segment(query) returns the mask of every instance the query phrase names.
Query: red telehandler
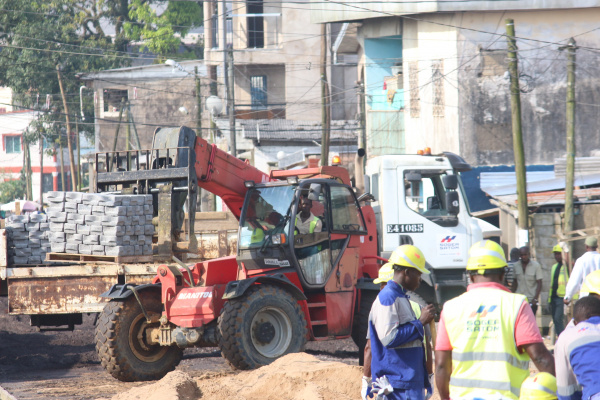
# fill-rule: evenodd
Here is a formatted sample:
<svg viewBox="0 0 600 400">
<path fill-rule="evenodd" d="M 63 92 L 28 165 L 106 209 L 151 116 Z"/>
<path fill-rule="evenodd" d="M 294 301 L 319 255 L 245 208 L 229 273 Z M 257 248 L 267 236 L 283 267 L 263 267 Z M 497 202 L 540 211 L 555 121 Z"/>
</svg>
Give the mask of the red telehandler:
<svg viewBox="0 0 600 400">
<path fill-rule="evenodd" d="M 159 221 L 158 253 L 164 255 L 186 246 L 186 252 L 197 246 L 192 237 L 187 244 L 178 243 L 182 219 L 182 207 L 188 197 L 189 215 L 194 215 L 198 187 L 220 196 L 239 221 L 237 256 L 215 259 L 190 266 L 161 264 L 152 283 L 139 285 L 117 284 L 102 296 L 110 299 L 98 320 L 95 337 L 97 350 L 102 364 L 112 376 L 123 381 L 156 380 L 174 369 L 181 359 L 184 348 L 194 346 L 218 347 L 231 366 L 240 369 L 250 369 L 265 365 L 286 354 L 303 350 L 307 341 L 353 338 L 362 353 L 366 339 L 368 313 L 378 289 L 372 282 L 378 271 L 375 217 L 371 206 L 361 206 L 351 187 L 347 170 L 336 166 L 279 171 L 273 171 L 268 175 L 197 137 L 191 129 L 183 127 L 156 130 L 146 169 L 131 169 L 131 159 L 139 159 L 140 155 L 128 155 L 126 162 L 116 154 L 106 154 L 106 171 L 96 172 L 96 191 L 108 193 L 153 193 L 155 212 Z M 301 203 L 312 204 L 311 213 L 320 221 L 303 233 L 297 228 Z M 119 170 L 110 170 L 116 161 Z"/>
</svg>

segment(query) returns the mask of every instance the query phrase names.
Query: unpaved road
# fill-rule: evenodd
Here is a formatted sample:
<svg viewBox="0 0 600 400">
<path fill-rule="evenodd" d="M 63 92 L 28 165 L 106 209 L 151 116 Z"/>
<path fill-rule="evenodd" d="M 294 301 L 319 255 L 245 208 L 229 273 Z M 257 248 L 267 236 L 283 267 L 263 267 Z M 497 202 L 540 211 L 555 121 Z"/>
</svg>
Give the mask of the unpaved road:
<svg viewBox="0 0 600 400">
<path fill-rule="evenodd" d="M 30 327 L 28 316 L 11 316 L 7 314 L 7 298 L 0 296 L 0 386 L 19 400 L 36 399 L 108 399 L 133 387 L 147 384 L 147 382 L 135 383 L 124 383 L 116 380 L 103 370 L 97 358 L 93 340 L 95 315 L 84 315 L 84 325 L 76 326 L 75 331 L 47 332 L 38 332 L 36 327 Z M 230 373 L 230 369 L 223 360 L 217 348 L 186 350 L 183 361 L 177 368 L 195 377 L 199 376 L 208 371 Z M 357 349 L 352 340 L 345 340 L 314 343 L 307 344 L 307 352 L 321 359 L 338 361 L 357 366 Z"/>
</svg>

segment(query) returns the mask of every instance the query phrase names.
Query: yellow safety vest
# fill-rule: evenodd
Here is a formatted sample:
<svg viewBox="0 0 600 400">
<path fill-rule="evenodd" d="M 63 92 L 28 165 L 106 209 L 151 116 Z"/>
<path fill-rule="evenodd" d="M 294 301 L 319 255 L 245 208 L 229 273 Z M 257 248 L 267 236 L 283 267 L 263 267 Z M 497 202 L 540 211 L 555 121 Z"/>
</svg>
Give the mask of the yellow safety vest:
<svg viewBox="0 0 600 400">
<path fill-rule="evenodd" d="M 318 218 L 314 216 L 313 215 L 313 219 L 310 221 L 309 228 L 309 233 L 313 234 L 318 221 Z M 299 215 L 297 215 L 296 218 L 295 227 L 298 223 Z"/>
<path fill-rule="evenodd" d="M 253 244 L 259 243 L 263 241 L 265 236 L 264 230 L 260 228 L 255 228 L 252 233 L 251 236 L 250 243 Z"/>
<path fill-rule="evenodd" d="M 569 277 L 567 266 L 563 264 L 560 268 L 558 279 L 558 283 L 556 293 L 557 297 L 564 297 L 566 292 L 566 287 Z M 554 281 L 555 275 L 558 265 L 556 262 L 552 267 L 551 271 L 550 290 L 549 288 L 548 302 L 551 302 L 552 289 L 552 285 Z"/>
<path fill-rule="evenodd" d="M 454 399 L 470 398 L 497 399 L 518 399 L 522 382 L 529 376 L 529 357 L 526 353 L 521 354 L 517 348 L 514 336 L 515 323 L 522 304 L 528 300 L 525 296 L 490 288 L 479 288 L 468 292 L 445 303 L 444 308 L 444 321 L 452 348 L 452 373 L 450 381 L 450 397 Z"/>
<path fill-rule="evenodd" d="M 417 303 L 411 300 L 409 300 L 411 307 L 415 315 L 416 319 L 419 319 L 421 315 L 421 306 Z M 424 334 L 423 341 L 423 345 L 426 346 L 426 341 L 427 339 L 425 335 Z M 425 359 L 427 362 L 427 351 L 425 351 Z"/>
</svg>

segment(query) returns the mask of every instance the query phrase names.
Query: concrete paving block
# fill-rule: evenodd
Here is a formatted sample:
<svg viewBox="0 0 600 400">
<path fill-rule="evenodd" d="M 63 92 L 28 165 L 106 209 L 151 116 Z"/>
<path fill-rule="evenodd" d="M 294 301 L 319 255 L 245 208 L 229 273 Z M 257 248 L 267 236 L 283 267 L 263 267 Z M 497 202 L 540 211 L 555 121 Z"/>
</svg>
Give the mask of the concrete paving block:
<svg viewBox="0 0 600 400">
<path fill-rule="evenodd" d="M 129 206 L 131 205 L 130 196 L 124 195 L 122 195 L 118 197 L 120 197 L 121 205 L 122 206 Z"/>
<path fill-rule="evenodd" d="M 28 259 L 28 264 L 38 264 L 42 262 L 43 260 L 40 253 L 40 255 L 36 256 L 30 256 Z"/>
<path fill-rule="evenodd" d="M 143 246 L 139 245 L 135 245 L 134 248 L 134 254 L 137 255 L 142 255 L 143 253 Z"/>
<path fill-rule="evenodd" d="M 66 241 L 69 242 L 78 242 L 76 243 L 81 244 L 83 243 L 84 235 L 79 233 L 73 233 L 69 234 L 66 234 Z"/>
<path fill-rule="evenodd" d="M 151 194 L 145 194 L 143 196 L 145 200 L 144 204 L 152 206 L 153 204 L 153 195 Z"/>
<path fill-rule="evenodd" d="M 53 223 L 62 222 L 67 222 L 67 214 L 66 212 L 58 211 L 48 211 L 48 217 L 50 217 L 50 222 L 55 222 Z"/>
<path fill-rule="evenodd" d="M 144 225 L 135 225 L 134 228 L 134 235 L 144 235 Z"/>
<path fill-rule="evenodd" d="M 95 245 L 99 245 L 100 244 L 100 240 L 99 242 L 100 235 L 87 235 L 83 237 L 83 244 Z"/>
<path fill-rule="evenodd" d="M 47 237 L 46 234 L 46 232 L 44 232 L 37 230 L 39 231 L 30 231 L 28 234 L 29 239 L 33 238 L 40 239 Z"/>
<path fill-rule="evenodd" d="M 65 223 L 64 226 L 64 232 L 69 233 L 76 233 L 77 231 L 77 224 L 71 223 Z"/>
<path fill-rule="evenodd" d="M 132 237 L 129 235 L 125 235 L 119 238 L 122 238 L 121 243 L 123 245 L 127 245 L 131 244 Z"/>
<path fill-rule="evenodd" d="M 71 243 L 67 242 L 65 246 L 65 251 L 66 253 L 75 254 L 79 254 L 79 243 Z"/>
<path fill-rule="evenodd" d="M 40 231 L 47 232 L 49 229 L 49 222 L 42 222 L 44 223 L 40 223 Z"/>
<path fill-rule="evenodd" d="M 80 224 L 84 224 L 85 222 L 85 215 L 76 214 L 68 213 L 67 218 L 67 222 L 69 223 Z"/>
<path fill-rule="evenodd" d="M 103 225 L 108 226 L 120 226 L 131 225 L 131 217 L 125 216 L 111 216 L 107 215 L 101 218 Z"/>
<path fill-rule="evenodd" d="M 128 225 L 124 227 L 125 229 L 125 234 L 130 235 L 134 235 L 135 233 L 135 227 L 131 225 Z"/>
<path fill-rule="evenodd" d="M 41 252 L 40 243 L 34 243 L 34 246 L 31 247 L 31 256 L 37 256 L 41 255 Z"/>
<path fill-rule="evenodd" d="M 14 260 L 13 263 L 17 265 L 26 264 L 28 263 L 28 256 L 16 256 L 12 259 Z"/>
<path fill-rule="evenodd" d="M 105 246 L 101 245 L 92 245 L 92 251 L 95 252 L 100 252 L 104 253 L 105 251 Z"/>
<path fill-rule="evenodd" d="M 126 216 L 127 214 L 127 206 L 116 206 L 114 207 L 105 207 L 105 215 L 110 216 Z"/>
<path fill-rule="evenodd" d="M 135 235 L 133 236 L 132 237 L 132 241 L 131 243 L 135 245 L 144 245 L 145 243 L 145 236 L 143 235 Z"/>
<path fill-rule="evenodd" d="M 39 222 L 29 222 L 25 224 L 26 231 L 30 232 L 39 231 L 40 227 L 40 226 Z"/>
<path fill-rule="evenodd" d="M 78 214 L 83 215 L 91 215 L 92 213 L 92 206 L 90 205 L 82 204 L 78 204 L 77 211 Z"/>
<path fill-rule="evenodd" d="M 26 257 L 30 255 L 31 255 L 31 248 L 29 247 L 25 247 L 27 248 L 21 248 L 15 249 L 15 256 L 17 257 L 21 257 L 25 256 Z"/>
<path fill-rule="evenodd" d="M 64 203 L 65 211 L 75 213 L 77 209 L 77 207 L 79 203 L 73 202 L 66 202 Z"/>
<path fill-rule="evenodd" d="M 105 211 L 105 206 L 95 205 L 93 206 L 92 207 L 92 215 L 104 215 Z"/>
<path fill-rule="evenodd" d="M 66 234 L 63 232 L 49 232 L 48 237 L 51 243 L 60 243 L 65 242 L 66 238 Z"/>
<path fill-rule="evenodd" d="M 152 224 L 153 218 L 155 218 L 151 215 L 147 215 L 145 216 L 146 220 L 146 224 Z"/>
<path fill-rule="evenodd" d="M 39 223 L 48 221 L 48 218 L 46 214 L 30 214 L 29 217 L 29 221 L 32 222 L 37 222 Z"/>
<path fill-rule="evenodd" d="M 63 223 L 52 223 L 51 221 L 50 225 L 49 230 L 50 228 L 50 232 L 64 232 L 64 228 L 65 224 Z"/>
<path fill-rule="evenodd" d="M 142 216 L 135 215 L 128 218 L 131 218 L 131 225 L 140 225 L 140 218 L 144 218 L 143 216 Z"/>
<path fill-rule="evenodd" d="M 144 245 L 143 248 L 143 255 L 152 255 L 153 253 L 152 246 L 150 245 Z"/>
<path fill-rule="evenodd" d="M 153 213 L 153 209 L 152 205 L 145 204 L 143 207 L 144 207 L 143 212 L 144 215 L 152 215 Z"/>
<path fill-rule="evenodd" d="M 13 246 L 16 249 L 27 248 L 29 245 L 29 240 L 20 240 L 16 242 L 15 242 Z"/>
<path fill-rule="evenodd" d="M 9 222 L 21 223 L 25 223 L 29 222 L 29 214 L 24 214 L 26 215 L 15 215 L 9 216 L 8 221 Z"/>
<path fill-rule="evenodd" d="M 103 226 L 100 224 L 93 224 L 91 225 L 90 226 L 90 234 L 99 234 L 103 232 Z"/>
<path fill-rule="evenodd" d="M 57 253 L 65 253 L 66 243 L 62 242 L 64 243 L 51 243 L 50 246 L 51 251 Z"/>
<path fill-rule="evenodd" d="M 77 233 L 85 235 L 89 235 L 90 233 L 90 226 L 82 224 L 77 224 Z"/>
<path fill-rule="evenodd" d="M 92 246 L 90 245 L 83 244 L 79 244 L 78 247 L 79 254 L 83 254 L 90 255 L 92 254 Z"/>
<path fill-rule="evenodd" d="M 138 215 L 135 212 L 135 206 L 130 206 L 132 205 L 128 206 L 127 207 L 127 216 L 131 216 Z"/>
<path fill-rule="evenodd" d="M 86 225 L 90 225 L 100 223 L 102 222 L 102 216 L 94 215 L 85 215 L 84 222 Z"/>
<path fill-rule="evenodd" d="M 6 227 L 11 229 L 14 231 L 24 231 L 26 230 L 25 223 L 8 221 L 6 224 Z"/>
<path fill-rule="evenodd" d="M 106 246 L 105 249 L 105 254 L 108 256 L 127 256 L 134 255 L 134 250 L 133 246 Z"/>
<path fill-rule="evenodd" d="M 122 236 L 100 235 L 99 240 L 100 244 L 106 246 L 120 246 L 125 244 L 124 241 L 124 236 L 123 236 Z"/>
<path fill-rule="evenodd" d="M 103 234 L 106 236 L 122 236 L 126 234 L 126 230 L 124 226 L 103 226 Z"/>
<path fill-rule="evenodd" d="M 80 192 L 66 192 L 65 195 L 65 200 L 68 202 L 82 203 L 83 201 L 83 197 L 84 193 Z"/>
<path fill-rule="evenodd" d="M 43 198 L 45 202 L 61 202 L 65 200 L 65 192 L 63 191 L 50 191 L 46 193 L 44 193 Z"/>
<path fill-rule="evenodd" d="M 65 203 L 61 203 L 57 204 L 54 204 L 45 209 L 47 214 L 51 212 L 64 212 L 65 210 Z"/>
<path fill-rule="evenodd" d="M 129 196 L 130 200 L 130 205 L 133 206 L 141 206 L 145 204 L 145 198 L 141 195 L 136 195 L 134 196 Z"/>
</svg>

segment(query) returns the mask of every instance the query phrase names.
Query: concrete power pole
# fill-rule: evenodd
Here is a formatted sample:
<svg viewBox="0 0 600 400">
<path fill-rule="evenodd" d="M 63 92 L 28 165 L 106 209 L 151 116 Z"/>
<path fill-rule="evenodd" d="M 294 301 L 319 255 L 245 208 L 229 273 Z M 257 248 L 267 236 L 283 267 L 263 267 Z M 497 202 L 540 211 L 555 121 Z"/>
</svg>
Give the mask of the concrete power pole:
<svg viewBox="0 0 600 400">
<path fill-rule="evenodd" d="M 321 85 L 322 115 L 322 130 L 321 153 L 321 166 L 328 166 L 330 134 L 331 109 L 329 89 L 327 78 L 327 24 L 321 24 L 321 65 L 320 69 Z"/>
<path fill-rule="evenodd" d="M 575 157 L 576 152 L 574 135 L 575 133 L 575 109 L 576 105 L 575 96 L 575 87 L 576 49 L 577 49 L 575 40 L 571 38 L 566 46 L 568 63 L 567 66 L 567 94 L 566 117 L 566 170 L 564 232 L 565 233 L 573 231 L 573 204 Z"/>
<path fill-rule="evenodd" d="M 230 144 L 231 153 L 235 158 L 237 153 L 236 142 L 235 112 L 235 97 L 234 70 L 233 49 L 229 49 L 228 53 L 229 63 L 229 69 L 228 88 L 227 86 L 228 93 L 227 100 L 229 120 L 230 136 L 231 146 Z"/>
<path fill-rule="evenodd" d="M 69 154 L 70 169 L 72 186 L 71 186 L 73 191 L 77 191 L 77 185 L 76 180 L 73 151 L 71 137 L 71 131 L 69 111 L 65 93 L 62 80 L 61 73 L 61 69 L 58 64 L 56 67 L 59 84 L 60 89 L 63 102 L 64 109 L 66 121 L 67 135 L 67 143 Z M 64 186 L 62 190 L 66 190 Z"/>
<path fill-rule="evenodd" d="M 514 19 L 506 19 L 506 28 L 508 51 L 508 69 L 510 76 L 511 111 L 512 119 L 513 142 L 517 187 L 518 209 L 519 242 L 519 246 L 525 245 L 529 241 L 528 232 L 529 228 L 525 162 L 521 123 L 521 111 L 520 94 L 516 40 L 514 23 Z"/>
</svg>

